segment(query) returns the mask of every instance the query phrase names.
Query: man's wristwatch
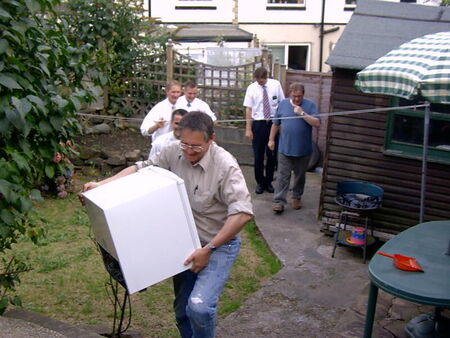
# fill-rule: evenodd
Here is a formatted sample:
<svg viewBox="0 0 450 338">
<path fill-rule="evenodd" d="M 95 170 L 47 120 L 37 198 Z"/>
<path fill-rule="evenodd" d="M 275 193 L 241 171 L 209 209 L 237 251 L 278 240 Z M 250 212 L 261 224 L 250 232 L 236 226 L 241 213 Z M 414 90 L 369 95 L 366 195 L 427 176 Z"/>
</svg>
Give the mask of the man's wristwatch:
<svg viewBox="0 0 450 338">
<path fill-rule="evenodd" d="M 211 242 L 208 243 L 204 246 L 207 247 L 212 251 L 215 251 L 216 250 L 216 246 Z"/>
</svg>

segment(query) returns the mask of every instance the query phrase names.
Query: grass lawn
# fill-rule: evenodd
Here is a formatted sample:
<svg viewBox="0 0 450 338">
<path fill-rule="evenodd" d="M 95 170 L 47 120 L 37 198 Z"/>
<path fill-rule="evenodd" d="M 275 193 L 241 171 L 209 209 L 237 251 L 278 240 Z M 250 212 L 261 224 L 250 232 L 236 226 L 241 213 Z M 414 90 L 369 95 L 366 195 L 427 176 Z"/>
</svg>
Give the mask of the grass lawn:
<svg viewBox="0 0 450 338">
<path fill-rule="evenodd" d="M 109 276 L 105 269 L 100 255 L 94 242 L 87 215 L 81 206 L 75 194 L 70 194 L 66 199 L 46 198 L 44 202 L 39 203 L 36 207 L 47 220 L 46 235 L 37 246 L 26 239 L 14 246 L 13 255 L 27 258 L 34 270 L 21 274 L 21 283 L 17 290 L 22 299 L 23 307 L 56 319 L 75 324 L 102 325 L 107 327 L 107 333 L 111 333 L 114 315 Z M 219 303 L 219 319 L 234 311 L 266 280 L 281 268 L 281 263 L 269 252 L 254 223 L 249 223 L 242 234 L 242 246 L 240 254 Z M 145 337 L 178 337 L 178 332 L 174 323 L 174 317 L 172 309 L 173 296 L 171 279 L 169 279 L 149 287 L 146 291 L 131 295 L 131 308 L 132 316 L 130 330 L 138 331 Z M 118 293 L 122 299 L 124 291 L 121 287 Z"/>
</svg>

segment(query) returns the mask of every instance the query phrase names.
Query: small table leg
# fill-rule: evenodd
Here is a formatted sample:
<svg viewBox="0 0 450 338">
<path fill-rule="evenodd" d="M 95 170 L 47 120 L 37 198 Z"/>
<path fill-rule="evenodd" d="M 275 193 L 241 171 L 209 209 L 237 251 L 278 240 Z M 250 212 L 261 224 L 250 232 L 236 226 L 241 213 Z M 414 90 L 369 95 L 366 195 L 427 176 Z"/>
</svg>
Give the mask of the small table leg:
<svg viewBox="0 0 450 338">
<path fill-rule="evenodd" d="M 370 338 L 372 337 L 372 333 L 375 314 L 376 310 L 376 306 L 378 293 L 378 287 L 372 283 L 370 283 L 369 295 L 367 309 L 365 326 L 364 333 L 364 338 Z"/>
</svg>

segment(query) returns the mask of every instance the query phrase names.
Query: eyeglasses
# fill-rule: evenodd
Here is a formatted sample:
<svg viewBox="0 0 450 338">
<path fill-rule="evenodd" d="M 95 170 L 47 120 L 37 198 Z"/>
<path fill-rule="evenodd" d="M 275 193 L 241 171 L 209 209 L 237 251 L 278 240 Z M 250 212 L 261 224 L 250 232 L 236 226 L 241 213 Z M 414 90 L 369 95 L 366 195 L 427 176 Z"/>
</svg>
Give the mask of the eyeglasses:
<svg viewBox="0 0 450 338">
<path fill-rule="evenodd" d="M 187 143 L 180 142 L 179 147 L 180 145 L 180 149 L 185 150 L 191 149 L 193 151 L 198 153 L 203 151 L 204 149 L 204 147 L 202 146 L 194 145 L 194 146 L 186 144 Z"/>
</svg>

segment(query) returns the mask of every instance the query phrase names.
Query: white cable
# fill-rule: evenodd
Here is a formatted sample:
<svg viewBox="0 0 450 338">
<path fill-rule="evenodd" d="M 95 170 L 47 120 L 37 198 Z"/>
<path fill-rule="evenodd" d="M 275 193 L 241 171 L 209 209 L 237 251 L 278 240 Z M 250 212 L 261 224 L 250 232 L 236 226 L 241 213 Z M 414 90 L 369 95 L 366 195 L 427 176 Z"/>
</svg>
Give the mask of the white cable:
<svg viewBox="0 0 450 338">
<path fill-rule="evenodd" d="M 337 112 L 326 113 L 322 113 L 315 115 L 320 117 L 337 116 L 341 116 L 357 114 L 379 112 L 384 112 L 393 110 L 404 109 L 412 109 L 423 108 L 429 106 L 429 104 L 419 104 L 421 105 L 399 106 L 395 107 L 377 108 L 358 110 L 345 111 Z M 107 120 L 128 120 L 143 121 L 143 118 L 122 117 L 118 116 L 113 116 L 93 114 L 83 113 L 76 113 L 76 115 L 88 117 L 93 118 L 99 118 Z M 247 119 L 229 119 L 227 120 L 216 120 L 214 124 L 221 123 L 247 122 Z M 286 120 L 291 119 L 304 118 L 304 116 L 292 116 L 290 117 L 278 118 L 260 119 L 263 120 Z"/>
</svg>

